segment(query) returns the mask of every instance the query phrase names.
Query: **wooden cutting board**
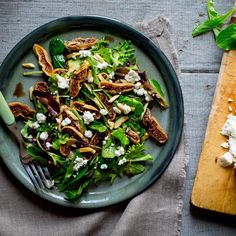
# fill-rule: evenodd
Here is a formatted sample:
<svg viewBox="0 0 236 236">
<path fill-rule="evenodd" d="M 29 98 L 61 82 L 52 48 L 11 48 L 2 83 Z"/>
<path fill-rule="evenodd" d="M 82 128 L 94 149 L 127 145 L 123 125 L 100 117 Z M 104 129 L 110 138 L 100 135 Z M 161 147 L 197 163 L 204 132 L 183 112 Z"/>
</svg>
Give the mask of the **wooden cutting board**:
<svg viewBox="0 0 236 236">
<path fill-rule="evenodd" d="M 233 109 L 232 115 L 236 115 L 236 104 L 228 102 L 228 98 L 232 98 L 236 102 L 236 50 L 233 51 L 225 52 L 223 56 L 218 80 L 213 101 L 211 113 L 210 113 L 204 141 L 193 188 L 190 202 L 194 206 L 227 214 L 236 215 L 236 176 L 233 168 L 222 168 L 217 162 L 217 158 L 227 151 L 220 146 L 222 142 L 226 141 L 226 137 L 220 135 L 220 131 L 226 120 L 229 113 L 229 107 L 230 105 Z M 232 20 L 235 22 L 235 15 Z"/>
</svg>

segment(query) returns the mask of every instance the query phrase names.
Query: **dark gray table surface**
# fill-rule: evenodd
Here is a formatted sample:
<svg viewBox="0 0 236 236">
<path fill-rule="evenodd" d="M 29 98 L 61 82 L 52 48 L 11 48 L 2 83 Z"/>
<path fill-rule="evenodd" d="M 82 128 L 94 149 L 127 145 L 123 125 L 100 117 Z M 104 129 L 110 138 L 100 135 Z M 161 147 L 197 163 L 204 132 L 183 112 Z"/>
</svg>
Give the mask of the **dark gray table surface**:
<svg viewBox="0 0 236 236">
<path fill-rule="evenodd" d="M 80 1 L 72 0 L 38 0 L 34 1 L 30 0 L 0 0 L 0 64 L 10 50 L 21 38 L 40 25 L 57 18 L 72 15 L 81 15 L 94 14 L 112 17 L 131 24 L 135 22 L 150 19 L 157 16 L 164 16 L 169 18 L 178 55 L 182 74 L 180 80 L 183 92 L 185 104 L 185 112 L 187 124 L 185 141 L 187 149 L 187 153 L 190 157 L 185 184 L 184 205 L 182 216 L 182 226 L 181 235 L 236 235 L 236 218 L 204 211 L 197 209 L 191 209 L 189 203 L 190 196 L 206 127 L 219 70 L 222 56 L 222 51 L 216 48 L 213 36 L 211 33 L 195 39 L 191 38 L 191 31 L 195 24 L 206 17 L 205 1 L 201 0 L 189 1 L 191 0 L 176 0 L 172 1 L 160 0 L 118 0 L 114 1 L 108 0 L 84 0 Z M 219 0 L 215 2 L 217 7 L 223 13 L 233 5 L 234 0 Z"/>
</svg>

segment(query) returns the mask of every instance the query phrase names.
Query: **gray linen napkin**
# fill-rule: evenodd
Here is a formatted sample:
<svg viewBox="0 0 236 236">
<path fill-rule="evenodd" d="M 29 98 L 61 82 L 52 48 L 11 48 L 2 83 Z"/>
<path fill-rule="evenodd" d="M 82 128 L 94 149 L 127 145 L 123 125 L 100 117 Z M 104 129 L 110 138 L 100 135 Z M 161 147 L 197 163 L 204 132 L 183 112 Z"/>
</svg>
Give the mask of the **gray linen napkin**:
<svg viewBox="0 0 236 236">
<path fill-rule="evenodd" d="M 187 157 L 184 152 L 184 144 L 182 139 L 174 158 L 165 173 L 149 188 L 146 191 L 127 202 L 95 211 L 76 210 L 63 208 L 53 205 L 33 195 L 27 190 L 18 184 L 9 172 L 5 168 L 2 162 L 0 162 L 0 181 L 1 185 L 0 198 L 0 235 L 4 236 L 45 235 L 49 236 L 54 235 L 60 236 L 61 235 L 89 235 L 135 236 L 153 236 L 178 235 L 181 221 L 181 216 L 183 192 L 185 175 L 185 168 L 187 161 Z M 180 74 L 176 53 L 168 29 L 168 22 L 165 18 L 159 17 L 149 22 L 137 23 L 136 27 L 158 44 L 170 60 L 178 75 Z"/>
</svg>

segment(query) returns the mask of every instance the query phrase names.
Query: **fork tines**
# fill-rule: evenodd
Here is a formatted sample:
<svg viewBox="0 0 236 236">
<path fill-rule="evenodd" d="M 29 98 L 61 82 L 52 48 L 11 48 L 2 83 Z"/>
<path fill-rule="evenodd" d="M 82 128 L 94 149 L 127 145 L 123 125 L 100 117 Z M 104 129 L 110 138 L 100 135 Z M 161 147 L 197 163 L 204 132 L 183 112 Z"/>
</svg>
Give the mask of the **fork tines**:
<svg viewBox="0 0 236 236">
<path fill-rule="evenodd" d="M 43 169 L 39 164 L 30 162 L 32 163 L 26 164 L 24 164 L 24 167 L 26 171 L 34 185 L 37 190 L 41 189 L 45 189 L 45 188 L 49 189 L 53 187 L 54 183 L 53 179 L 52 181 L 51 179 L 48 168 L 47 167 L 43 167 Z"/>
</svg>

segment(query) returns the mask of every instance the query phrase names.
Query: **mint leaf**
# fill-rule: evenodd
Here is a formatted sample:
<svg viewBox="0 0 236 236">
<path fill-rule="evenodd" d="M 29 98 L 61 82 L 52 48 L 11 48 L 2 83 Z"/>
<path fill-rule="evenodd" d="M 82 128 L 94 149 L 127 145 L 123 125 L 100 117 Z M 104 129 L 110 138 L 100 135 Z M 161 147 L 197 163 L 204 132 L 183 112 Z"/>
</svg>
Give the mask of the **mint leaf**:
<svg viewBox="0 0 236 236">
<path fill-rule="evenodd" d="M 212 30 L 212 29 L 221 27 L 228 18 L 232 15 L 235 10 L 236 9 L 232 8 L 225 14 L 220 16 L 218 16 L 212 19 L 209 19 L 203 22 L 195 27 L 192 32 L 192 36 L 195 37 Z"/>
<path fill-rule="evenodd" d="M 216 39 L 216 43 L 218 47 L 223 49 L 227 51 L 236 49 L 236 24 L 230 24 L 230 25 L 221 31 L 218 35 Z"/>
</svg>

